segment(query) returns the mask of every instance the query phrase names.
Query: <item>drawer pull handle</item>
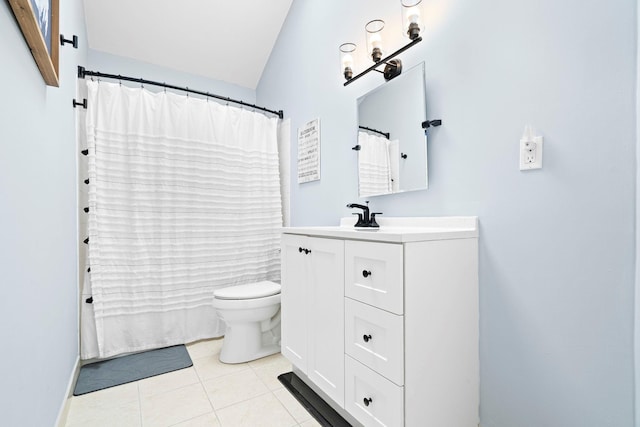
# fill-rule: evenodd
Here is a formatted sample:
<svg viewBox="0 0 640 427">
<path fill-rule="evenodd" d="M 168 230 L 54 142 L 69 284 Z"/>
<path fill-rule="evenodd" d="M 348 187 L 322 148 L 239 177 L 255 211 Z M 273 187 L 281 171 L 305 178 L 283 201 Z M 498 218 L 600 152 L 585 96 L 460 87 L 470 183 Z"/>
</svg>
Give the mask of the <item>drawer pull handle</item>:
<svg viewBox="0 0 640 427">
<path fill-rule="evenodd" d="M 373 337 L 369 334 L 367 335 L 363 335 L 363 339 L 365 342 L 369 342 L 372 338 Z"/>
<path fill-rule="evenodd" d="M 370 398 L 364 398 L 363 401 L 365 406 L 369 406 L 370 404 L 371 402 L 372 404 L 372 399 Z"/>
<path fill-rule="evenodd" d="M 311 253 L 311 250 L 306 248 L 299 247 L 299 251 L 300 253 L 305 252 L 303 253 L 307 254 Z"/>
<path fill-rule="evenodd" d="M 369 270 L 363 270 L 362 273 L 362 275 L 366 278 L 371 275 L 372 275 L 371 271 Z"/>
</svg>

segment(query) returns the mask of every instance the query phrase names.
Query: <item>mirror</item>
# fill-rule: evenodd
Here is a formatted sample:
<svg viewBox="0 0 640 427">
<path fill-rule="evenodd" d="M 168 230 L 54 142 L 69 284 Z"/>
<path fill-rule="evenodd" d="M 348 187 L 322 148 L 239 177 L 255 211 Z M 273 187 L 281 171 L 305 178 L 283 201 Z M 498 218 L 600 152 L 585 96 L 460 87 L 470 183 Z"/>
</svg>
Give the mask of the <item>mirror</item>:
<svg viewBox="0 0 640 427">
<path fill-rule="evenodd" d="M 427 141 L 422 124 L 426 119 L 426 107 L 424 69 L 424 63 L 422 63 L 357 99 L 358 113 L 358 141 L 356 147 L 358 158 L 359 196 L 364 197 L 424 189 L 428 187 L 427 160 Z"/>
</svg>

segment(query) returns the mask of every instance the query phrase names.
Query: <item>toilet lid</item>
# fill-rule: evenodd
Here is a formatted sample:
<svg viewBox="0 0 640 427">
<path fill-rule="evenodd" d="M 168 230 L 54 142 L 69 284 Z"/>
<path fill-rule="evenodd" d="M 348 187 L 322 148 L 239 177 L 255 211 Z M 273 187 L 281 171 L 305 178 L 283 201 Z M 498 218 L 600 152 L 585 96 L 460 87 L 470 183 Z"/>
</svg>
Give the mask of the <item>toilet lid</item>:
<svg viewBox="0 0 640 427">
<path fill-rule="evenodd" d="M 281 290 L 281 285 L 270 281 L 263 281 L 260 282 L 228 287 L 215 290 L 214 293 L 215 298 L 221 299 L 234 300 L 252 299 L 265 297 L 279 294 Z"/>
</svg>

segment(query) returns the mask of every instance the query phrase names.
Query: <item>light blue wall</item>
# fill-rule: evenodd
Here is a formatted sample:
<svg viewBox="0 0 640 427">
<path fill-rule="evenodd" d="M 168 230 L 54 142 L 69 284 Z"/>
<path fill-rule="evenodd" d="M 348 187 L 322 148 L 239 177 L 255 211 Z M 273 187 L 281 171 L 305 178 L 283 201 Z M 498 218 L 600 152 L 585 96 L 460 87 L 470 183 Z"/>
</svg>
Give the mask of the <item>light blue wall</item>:
<svg viewBox="0 0 640 427">
<path fill-rule="evenodd" d="M 85 66 L 86 70 L 97 71 L 104 73 L 128 76 L 170 84 L 232 98 L 249 103 L 255 103 L 256 94 L 255 90 L 192 74 L 154 65 L 133 59 L 114 55 L 90 49 L 88 55 L 88 60 Z M 162 90 L 155 86 L 148 85 L 144 87 L 152 92 Z M 129 82 L 122 82 L 128 85 L 136 85 Z M 177 91 L 174 93 L 185 94 Z M 114 80 L 104 80 L 114 82 Z"/>
<path fill-rule="evenodd" d="M 636 243 L 635 260 L 636 264 L 635 277 L 635 313 L 634 332 L 635 368 L 635 418 L 636 426 L 640 426 L 640 251 L 637 250 L 640 248 L 640 172 L 637 167 L 640 163 L 640 130 L 638 126 L 640 122 L 640 97 L 638 93 L 638 85 L 640 85 L 640 46 L 636 46 L 637 55 L 636 60 L 636 150 L 636 191 L 635 195 L 636 209 L 636 219 L 635 228 Z M 640 10 L 637 10 L 637 22 L 640 27 Z M 636 35 L 638 38 L 638 31 L 636 28 Z"/>
<path fill-rule="evenodd" d="M 60 1 L 60 31 L 68 38 L 74 34 L 79 36 L 81 46 L 77 50 L 67 45 L 60 48 L 60 88 L 46 87 L 7 1 L 0 4 L 0 46 L 2 94 L 0 98 L 0 280 L 2 291 L 0 299 L 0 341 L 3 347 L 0 368 L 0 398 L 3 402 L 1 424 L 9 426 L 53 426 L 64 399 L 66 390 L 78 355 L 76 253 L 77 242 L 76 211 L 76 147 L 74 111 L 71 104 L 76 92 L 76 65 L 86 59 L 86 41 L 81 0 Z"/>
<path fill-rule="evenodd" d="M 481 421 L 483 427 L 602 426 L 624 427 L 633 425 L 633 339 L 635 183 L 636 1 L 618 0 L 605 3 L 580 0 L 555 1 L 547 0 L 434 0 L 427 3 L 429 13 L 425 41 L 400 56 L 407 67 L 426 61 L 427 117 L 443 119 L 443 126 L 432 131 L 429 141 L 429 190 L 371 199 L 373 207 L 389 216 L 452 215 L 478 215 L 480 219 L 481 365 Z M 294 225 L 336 224 L 339 217 L 351 213 L 343 206 L 357 199 L 356 162 L 353 150 L 356 132 L 356 98 L 383 82 L 379 74 L 372 73 L 344 89 L 339 69 L 338 45 L 349 40 L 364 45 L 364 24 L 370 19 L 383 18 L 399 32 L 400 10 L 398 1 L 370 0 L 337 1 L 295 0 L 257 91 L 258 102 L 283 108 L 294 130 L 310 119 L 321 117 L 322 153 L 322 181 L 298 185 L 292 172 L 292 221 Z M 531 123 L 545 138 L 543 170 L 522 172 L 518 168 L 518 143 L 526 123 Z M 405 40 L 391 40 L 396 47 Z M 360 62 L 357 71 L 369 66 Z"/>
</svg>

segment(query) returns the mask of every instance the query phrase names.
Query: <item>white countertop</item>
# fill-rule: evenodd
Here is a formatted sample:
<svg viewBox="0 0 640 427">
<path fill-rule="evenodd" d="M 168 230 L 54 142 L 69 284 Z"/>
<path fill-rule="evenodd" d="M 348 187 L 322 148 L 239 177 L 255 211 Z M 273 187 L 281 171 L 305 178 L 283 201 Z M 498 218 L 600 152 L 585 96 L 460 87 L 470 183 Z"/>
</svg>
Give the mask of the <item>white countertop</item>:
<svg viewBox="0 0 640 427">
<path fill-rule="evenodd" d="M 380 229 L 354 229 L 355 217 L 342 218 L 339 226 L 299 227 L 283 227 L 283 233 L 322 237 L 395 243 L 468 238 L 478 238 L 478 217 L 381 217 L 376 219 L 380 226 Z"/>
</svg>

